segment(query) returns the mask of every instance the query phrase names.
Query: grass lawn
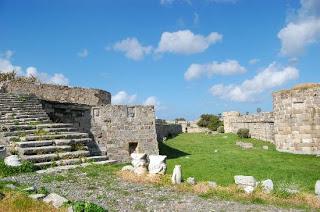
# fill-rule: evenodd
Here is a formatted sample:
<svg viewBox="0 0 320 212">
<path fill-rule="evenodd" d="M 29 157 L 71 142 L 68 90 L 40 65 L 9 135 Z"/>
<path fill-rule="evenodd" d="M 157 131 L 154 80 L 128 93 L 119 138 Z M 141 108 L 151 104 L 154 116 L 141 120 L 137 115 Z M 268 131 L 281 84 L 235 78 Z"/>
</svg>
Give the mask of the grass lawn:
<svg viewBox="0 0 320 212">
<path fill-rule="evenodd" d="M 171 174 L 175 164 L 181 164 L 184 180 L 188 177 L 194 177 L 199 181 L 215 181 L 220 185 L 229 185 L 234 183 L 233 175 L 249 175 L 254 176 L 257 180 L 272 179 L 276 190 L 285 186 L 297 187 L 301 191 L 311 192 L 314 193 L 314 187 L 317 180 L 320 180 L 320 157 L 304 155 L 297 155 L 277 152 L 274 145 L 270 143 L 261 141 L 254 139 L 239 139 L 236 135 L 230 134 L 207 135 L 203 134 L 193 134 L 182 134 L 165 142 L 165 144 L 160 144 L 160 153 L 168 156 L 168 173 Z M 254 149 L 244 150 L 235 144 L 238 140 L 253 143 Z M 269 151 L 262 148 L 263 144 L 269 146 Z"/>
</svg>

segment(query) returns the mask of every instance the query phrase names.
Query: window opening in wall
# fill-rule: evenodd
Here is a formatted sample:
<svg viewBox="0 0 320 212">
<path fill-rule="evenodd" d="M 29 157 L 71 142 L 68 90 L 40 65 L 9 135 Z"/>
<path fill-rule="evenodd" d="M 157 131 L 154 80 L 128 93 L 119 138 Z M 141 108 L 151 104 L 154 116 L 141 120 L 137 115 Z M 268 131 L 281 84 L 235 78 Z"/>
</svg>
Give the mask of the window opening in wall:
<svg viewBox="0 0 320 212">
<path fill-rule="evenodd" d="M 138 143 L 136 142 L 130 142 L 129 145 L 129 155 L 131 155 L 133 153 L 137 153 L 137 151 Z"/>
<path fill-rule="evenodd" d="M 132 117 L 132 119 L 135 115 L 134 107 L 128 107 L 127 110 L 127 117 Z"/>
</svg>

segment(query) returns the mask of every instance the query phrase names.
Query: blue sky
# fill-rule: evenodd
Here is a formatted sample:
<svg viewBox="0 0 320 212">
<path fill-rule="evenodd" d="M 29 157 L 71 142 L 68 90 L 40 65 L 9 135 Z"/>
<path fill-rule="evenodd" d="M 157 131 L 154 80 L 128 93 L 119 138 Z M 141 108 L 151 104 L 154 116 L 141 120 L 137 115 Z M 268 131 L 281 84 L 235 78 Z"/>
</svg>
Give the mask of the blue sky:
<svg viewBox="0 0 320 212">
<path fill-rule="evenodd" d="M 55 0 L 0 0 L 0 71 L 5 72 L 15 69 L 22 75 L 35 75 L 45 82 L 104 89 L 112 93 L 114 104 L 156 104 L 158 118 L 172 119 L 179 117 L 194 119 L 203 113 L 218 113 L 231 110 L 254 112 L 258 106 L 264 111 L 272 111 L 272 91 L 289 88 L 298 83 L 307 82 L 319 82 L 320 52 L 320 0 L 270 0 L 266 1 L 252 0 L 113 0 Z"/>
</svg>

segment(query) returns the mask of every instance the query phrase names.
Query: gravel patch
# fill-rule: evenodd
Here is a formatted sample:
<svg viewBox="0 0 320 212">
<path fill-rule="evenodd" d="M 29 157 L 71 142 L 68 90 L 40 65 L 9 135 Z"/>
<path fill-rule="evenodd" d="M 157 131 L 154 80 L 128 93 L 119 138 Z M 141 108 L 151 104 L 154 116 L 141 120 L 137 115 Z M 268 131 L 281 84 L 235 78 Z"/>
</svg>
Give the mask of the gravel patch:
<svg viewBox="0 0 320 212">
<path fill-rule="evenodd" d="M 74 170 L 64 171 L 61 173 L 52 173 L 49 175 L 44 174 L 30 173 L 2 179 L 7 180 L 15 181 L 21 184 L 25 184 L 37 188 L 44 186 L 50 193 L 54 192 L 72 201 L 79 200 L 89 201 L 99 205 L 111 211 L 207 211 L 292 211 L 296 211 L 292 209 L 283 209 L 272 206 L 268 206 L 251 204 L 245 204 L 237 202 L 211 199 L 204 199 L 194 194 L 185 192 L 178 192 L 169 188 L 143 184 L 137 184 L 123 181 L 114 175 L 96 176 L 89 176 L 78 168 Z"/>
</svg>

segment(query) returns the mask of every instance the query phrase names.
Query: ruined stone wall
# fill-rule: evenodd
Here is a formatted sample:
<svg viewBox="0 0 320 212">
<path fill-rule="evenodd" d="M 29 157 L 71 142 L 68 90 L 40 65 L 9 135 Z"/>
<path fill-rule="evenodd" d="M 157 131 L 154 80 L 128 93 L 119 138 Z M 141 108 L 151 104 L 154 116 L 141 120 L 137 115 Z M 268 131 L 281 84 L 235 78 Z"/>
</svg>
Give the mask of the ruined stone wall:
<svg viewBox="0 0 320 212">
<path fill-rule="evenodd" d="M 249 129 L 251 137 L 254 138 L 266 141 L 273 142 L 274 142 L 274 120 L 273 113 L 271 112 L 267 112 L 251 115 L 242 115 L 238 112 L 233 111 L 229 112 L 223 112 L 224 128 L 226 133 L 237 133 L 237 131 L 241 128 L 245 128 Z"/>
<path fill-rule="evenodd" d="M 309 84 L 297 86 L 291 90 L 280 91 L 273 93 L 273 102 L 275 121 L 275 142 L 277 150 L 299 154 L 320 154 L 320 84 Z"/>
<path fill-rule="evenodd" d="M 106 106 L 92 107 L 91 114 L 92 117 L 91 122 L 91 131 L 98 145 L 106 148 L 107 153 L 110 159 L 126 162 L 130 161 L 130 155 L 133 151 L 150 154 L 159 154 L 156 131 L 154 106 L 137 106 L 115 105 L 104 105 Z"/>
<path fill-rule="evenodd" d="M 43 100 L 64 103 L 69 103 L 82 104 L 94 106 L 100 105 L 111 104 L 111 94 L 105 91 L 96 89 L 89 89 L 74 87 L 62 86 L 47 84 L 31 83 L 16 81 L 9 81 L 2 84 L 2 90 L 9 93 L 17 93 L 32 94 Z"/>
<path fill-rule="evenodd" d="M 182 126 L 179 124 L 166 124 L 158 123 L 156 124 L 156 128 L 157 138 L 158 142 L 162 142 L 164 137 L 168 138 L 176 136 L 181 133 L 182 133 Z"/>
</svg>

